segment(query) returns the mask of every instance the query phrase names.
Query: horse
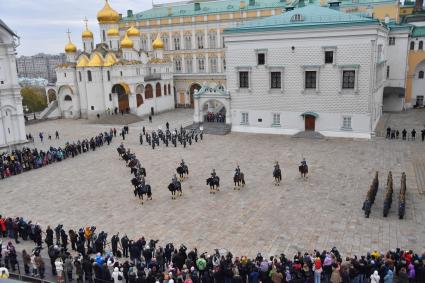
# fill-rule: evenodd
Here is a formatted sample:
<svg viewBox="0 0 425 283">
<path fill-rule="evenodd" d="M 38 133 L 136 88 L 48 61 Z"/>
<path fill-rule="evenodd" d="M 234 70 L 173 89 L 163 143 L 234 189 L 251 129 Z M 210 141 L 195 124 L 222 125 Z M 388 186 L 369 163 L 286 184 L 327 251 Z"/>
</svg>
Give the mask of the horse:
<svg viewBox="0 0 425 283">
<path fill-rule="evenodd" d="M 120 157 L 122 157 L 126 152 L 125 148 L 121 147 L 119 147 L 118 146 L 117 151 Z"/>
<path fill-rule="evenodd" d="M 134 191 L 134 195 L 139 197 L 139 200 L 141 200 L 141 203 L 143 206 L 144 200 L 143 196 L 146 195 L 147 199 L 148 200 L 152 200 L 152 194 L 150 185 L 141 186 L 140 184 L 138 185 L 137 185 Z"/>
<path fill-rule="evenodd" d="M 299 171 L 301 175 L 301 178 L 307 179 L 308 170 L 308 166 L 305 164 L 303 164 L 299 166 Z"/>
<path fill-rule="evenodd" d="M 241 186 L 243 187 L 245 186 L 244 173 L 241 172 L 240 174 L 236 174 L 236 172 L 233 179 L 235 184 L 234 190 L 238 189 L 239 191 Z"/>
<path fill-rule="evenodd" d="M 217 176 L 213 177 L 211 177 L 206 180 L 206 184 L 210 186 L 210 194 L 215 194 L 216 191 L 219 191 L 219 177 Z"/>
<path fill-rule="evenodd" d="M 187 165 L 183 165 L 185 166 L 180 166 L 176 168 L 176 171 L 179 175 L 181 183 L 185 178 L 188 178 L 189 172 Z"/>
<path fill-rule="evenodd" d="M 280 167 L 279 169 L 275 169 L 273 172 L 274 182 L 275 180 L 275 185 L 279 186 L 282 178 L 281 171 Z"/>
<path fill-rule="evenodd" d="M 176 196 L 182 196 L 182 189 L 181 184 L 178 180 L 177 183 L 177 185 L 175 185 L 172 183 L 171 182 L 168 186 L 168 188 L 172 194 L 172 199 L 176 199 Z M 178 195 L 176 194 L 179 193 Z"/>
</svg>

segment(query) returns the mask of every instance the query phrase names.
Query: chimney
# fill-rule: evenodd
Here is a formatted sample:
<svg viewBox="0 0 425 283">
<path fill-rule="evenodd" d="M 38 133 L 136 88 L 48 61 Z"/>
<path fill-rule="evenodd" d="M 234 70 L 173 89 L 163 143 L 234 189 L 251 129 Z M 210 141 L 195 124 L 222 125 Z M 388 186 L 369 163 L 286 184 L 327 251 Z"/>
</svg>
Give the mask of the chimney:
<svg viewBox="0 0 425 283">
<path fill-rule="evenodd" d="M 127 10 L 127 17 L 133 17 L 133 11 L 131 10 Z"/>
<path fill-rule="evenodd" d="M 339 11 L 340 7 L 340 3 L 342 2 L 336 1 L 332 1 L 330 2 L 329 3 L 329 8 L 335 10 Z"/>
<path fill-rule="evenodd" d="M 194 10 L 196 11 L 200 11 L 201 10 L 200 3 L 196 2 L 195 4 L 194 2 Z"/>
<path fill-rule="evenodd" d="M 423 4 L 423 0 L 416 0 L 415 3 L 415 9 L 414 7 L 415 12 L 423 11 L 422 10 Z"/>
</svg>

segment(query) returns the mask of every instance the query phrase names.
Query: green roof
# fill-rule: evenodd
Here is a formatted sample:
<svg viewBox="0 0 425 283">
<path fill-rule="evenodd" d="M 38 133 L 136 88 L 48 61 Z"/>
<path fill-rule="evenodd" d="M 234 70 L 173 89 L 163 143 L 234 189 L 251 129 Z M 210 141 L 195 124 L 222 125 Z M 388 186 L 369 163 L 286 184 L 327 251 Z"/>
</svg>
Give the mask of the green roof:
<svg viewBox="0 0 425 283">
<path fill-rule="evenodd" d="M 307 6 L 289 11 L 283 14 L 245 23 L 236 28 L 225 29 L 225 32 L 232 32 L 259 31 L 266 29 L 280 29 L 303 28 L 313 28 L 326 26 L 345 25 L 374 24 L 379 24 L 378 20 L 357 15 L 342 12 L 329 8 L 322 7 L 314 5 L 309 5 Z M 296 16 L 301 19 L 297 21 Z"/>
<path fill-rule="evenodd" d="M 415 26 L 411 35 L 411 37 L 424 37 L 425 35 L 425 26 L 416 26 L 416 28 Z"/>
<path fill-rule="evenodd" d="M 287 5 L 285 0 L 255 0 L 254 5 L 250 5 L 250 0 L 234 0 L 200 1 L 193 0 L 191 1 L 172 3 L 168 4 L 156 5 L 151 9 L 137 13 L 130 17 L 123 17 L 122 22 L 150 19 L 156 19 L 160 18 L 205 15 L 218 13 L 233 12 L 256 10 L 275 8 L 285 8 L 286 6 L 299 7 L 299 0 L 291 0 Z M 379 4 L 397 3 L 398 0 L 340 0 L 341 4 L 341 7 L 368 6 Z M 320 0 L 304 0 L 305 5 L 312 5 L 320 6 Z M 244 8 L 240 9 L 240 2 L 245 2 Z M 195 2 L 199 4 L 199 9 L 195 11 Z"/>
<path fill-rule="evenodd" d="M 223 1 L 211 1 L 199 2 L 199 10 L 195 10 L 195 2 L 186 2 L 165 5 L 155 5 L 152 9 L 135 14 L 131 17 L 127 17 L 123 18 L 123 21 L 128 21 L 158 18 L 169 17 L 173 17 L 194 16 L 228 12 L 256 10 L 260 9 L 286 7 L 286 1 L 276 0 L 256 0 L 254 5 L 249 5 L 249 0 L 245 1 L 245 8 L 240 9 L 240 0 L 225 0 Z"/>
</svg>

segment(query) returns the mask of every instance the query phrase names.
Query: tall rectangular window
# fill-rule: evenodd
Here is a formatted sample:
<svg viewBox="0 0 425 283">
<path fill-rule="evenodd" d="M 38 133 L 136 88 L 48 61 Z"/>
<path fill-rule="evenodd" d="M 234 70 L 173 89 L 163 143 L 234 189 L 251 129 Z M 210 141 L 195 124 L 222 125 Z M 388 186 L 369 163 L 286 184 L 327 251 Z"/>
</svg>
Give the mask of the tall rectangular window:
<svg viewBox="0 0 425 283">
<path fill-rule="evenodd" d="M 275 125 L 280 125 L 280 113 L 273 113 L 273 120 L 272 124 Z"/>
<path fill-rule="evenodd" d="M 281 72 L 271 72 L 271 88 L 274 89 L 280 89 L 281 87 Z"/>
<path fill-rule="evenodd" d="M 197 48 L 199 49 L 203 49 L 204 47 L 204 38 L 203 34 L 199 34 L 201 33 L 197 34 L 196 38 L 197 40 Z"/>
<path fill-rule="evenodd" d="M 389 45 L 395 45 L 395 37 L 389 37 Z"/>
<path fill-rule="evenodd" d="M 176 37 L 178 36 L 174 37 L 174 49 L 176 50 L 180 50 L 180 37 Z"/>
<path fill-rule="evenodd" d="M 239 87 L 242 88 L 249 88 L 249 72 L 245 71 L 241 71 L 240 73 L 239 71 Z"/>
<path fill-rule="evenodd" d="M 185 59 L 186 73 L 192 73 L 193 71 L 192 58 L 188 57 L 190 58 L 187 58 Z"/>
<path fill-rule="evenodd" d="M 349 70 L 347 71 L 343 71 L 343 79 L 342 88 L 345 89 L 354 89 L 355 87 L 355 71 L 353 70 Z"/>
<path fill-rule="evenodd" d="M 246 112 L 242 112 L 241 115 L 241 124 L 246 124 L 244 125 L 248 124 L 248 113 Z"/>
<path fill-rule="evenodd" d="M 343 117 L 343 121 L 342 128 L 345 129 L 352 129 L 351 126 L 351 117 L 349 116 L 345 116 Z"/>
<path fill-rule="evenodd" d="M 191 37 L 192 36 L 188 34 L 184 36 L 185 40 L 185 49 L 189 50 L 192 49 Z"/>
<path fill-rule="evenodd" d="M 80 71 L 78 72 L 79 76 L 79 81 L 82 81 L 82 76 Z"/>
<path fill-rule="evenodd" d="M 325 64 L 333 64 L 333 51 L 325 51 Z"/>
<path fill-rule="evenodd" d="M 217 59 L 216 57 L 212 57 L 211 59 L 210 57 L 210 72 L 213 73 L 217 73 L 218 69 L 217 71 Z"/>
<path fill-rule="evenodd" d="M 107 74 L 107 81 L 110 81 L 110 72 L 108 69 Z"/>
<path fill-rule="evenodd" d="M 390 66 L 387 66 L 386 74 L 386 78 L 389 79 L 390 73 Z"/>
<path fill-rule="evenodd" d="M 316 89 L 316 76 L 317 72 L 315 71 L 306 71 L 305 74 L 305 89 Z"/>
<path fill-rule="evenodd" d="M 202 73 L 205 72 L 205 62 L 204 58 L 198 58 L 198 71 Z"/>
<path fill-rule="evenodd" d="M 265 65 L 265 54 L 263 53 L 258 53 L 257 56 L 257 64 L 260 65 Z"/>
<path fill-rule="evenodd" d="M 91 82 L 92 80 L 92 75 L 90 70 L 88 71 L 87 72 L 88 81 Z"/>
<path fill-rule="evenodd" d="M 212 49 L 216 48 L 216 34 L 215 32 L 211 32 L 209 35 L 209 48 L 213 48 Z"/>
</svg>

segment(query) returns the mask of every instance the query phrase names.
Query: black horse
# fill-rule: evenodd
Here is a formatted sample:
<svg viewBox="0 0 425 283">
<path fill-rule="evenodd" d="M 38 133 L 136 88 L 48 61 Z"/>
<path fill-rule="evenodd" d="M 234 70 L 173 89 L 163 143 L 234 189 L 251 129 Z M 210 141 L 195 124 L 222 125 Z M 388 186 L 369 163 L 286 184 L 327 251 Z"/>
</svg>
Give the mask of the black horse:
<svg viewBox="0 0 425 283">
<path fill-rule="evenodd" d="M 308 168 L 307 164 L 303 164 L 299 166 L 299 171 L 301 175 L 302 178 L 307 179 L 308 169 Z"/>
<path fill-rule="evenodd" d="M 182 181 L 186 178 L 188 177 L 189 173 L 189 171 L 187 165 L 183 165 L 185 166 L 180 166 L 176 168 L 176 172 L 179 174 L 180 180 L 181 181 Z"/>
<path fill-rule="evenodd" d="M 171 183 L 168 185 L 168 189 L 169 189 L 172 195 L 172 199 L 176 199 L 177 196 L 182 196 L 182 191 L 181 182 L 177 181 L 177 183 L 175 184 Z"/>
<path fill-rule="evenodd" d="M 273 176 L 275 183 L 275 185 L 279 186 L 282 179 L 281 170 L 280 168 L 278 169 L 275 168 L 273 172 Z"/>
<path fill-rule="evenodd" d="M 235 186 L 234 189 L 235 191 L 236 189 L 240 190 L 240 187 L 244 187 L 245 186 L 244 173 L 240 172 L 242 173 L 238 174 L 235 173 L 234 178 L 233 178 Z"/>
<path fill-rule="evenodd" d="M 144 195 L 146 195 L 147 199 L 148 200 L 152 200 L 152 194 L 150 185 L 147 185 L 143 186 L 139 184 L 135 189 L 134 191 L 134 195 L 139 197 L 139 201 L 140 199 L 141 201 L 142 206 L 144 202 Z"/>
<path fill-rule="evenodd" d="M 216 191 L 219 191 L 219 180 L 220 180 L 218 176 L 214 176 L 216 177 L 211 177 L 206 180 L 206 184 L 210 186 L 210 194 L 215 194 Z"/>
</svg>

